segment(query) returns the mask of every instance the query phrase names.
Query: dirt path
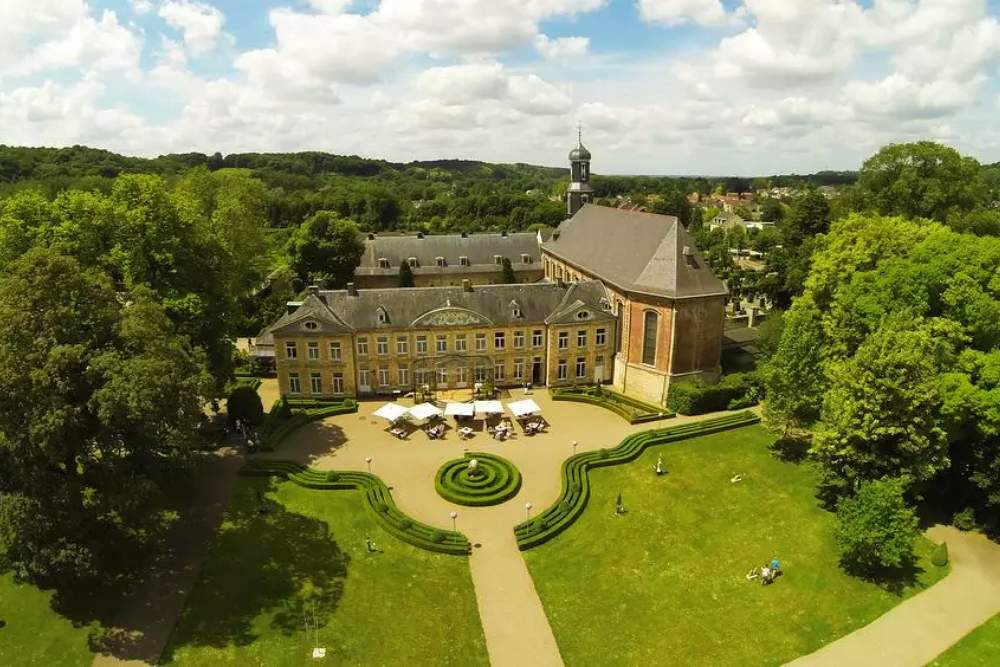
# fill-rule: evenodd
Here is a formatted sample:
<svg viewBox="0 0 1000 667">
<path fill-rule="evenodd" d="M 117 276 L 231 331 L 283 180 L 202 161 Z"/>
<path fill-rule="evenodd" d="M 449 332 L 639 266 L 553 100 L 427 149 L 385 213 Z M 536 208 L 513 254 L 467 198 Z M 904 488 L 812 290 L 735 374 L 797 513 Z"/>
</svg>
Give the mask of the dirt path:
<svg viewBox="0 0 1000 667">
<path fill-rule="evenodd" d="M 868 625 L 824 647 L 818 651 L 788 664 L 798 667 L 815 667 L 851 665 L 855 667 L 873 666 L 920 667 L 927 664 L 967 634 L 1000 611 L 1000 547 L 979 534 L 962 532 L 947 526 L 934 526 L 926 535 L 935 542 L 947 541 L 952 569 L 946 578 L 927 590 L 905 601 Z"/>
<path fill-rule="evenodd" d="M 195 501 L 181 526 L 177 527 L 171 540 L 171 567 L 153 573 L 150 577 L 123 606 L 116 616 L 114 625 L 122 630 L 119 641 L 109 648 L 111 655 L 98 655 L 91 664 L 95 667 L 156 664 L 182 611 L 189 592 L 196 581 L 200 568 L 217 531 L 235 484 L 244 457 L 227 450 L 206 465 L 199 478 Z"/>
</svg>

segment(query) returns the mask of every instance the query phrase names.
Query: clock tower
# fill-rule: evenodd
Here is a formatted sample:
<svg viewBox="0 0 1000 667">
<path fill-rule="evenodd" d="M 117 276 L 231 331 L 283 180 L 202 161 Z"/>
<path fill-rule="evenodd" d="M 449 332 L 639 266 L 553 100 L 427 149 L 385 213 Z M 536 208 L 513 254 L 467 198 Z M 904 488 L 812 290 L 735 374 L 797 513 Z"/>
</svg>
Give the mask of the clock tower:
<svg viewBox="0 0 1000 667">
<path fill-rule="evenodd" d="M 590 167 L 591 153 L 582 145 L 582 129 L 578 124 L 578 145 L 568 154 L 571 167 L 571 181 L 567 193 L 567 213 L 571 218 L 585 203 L 593 202 L 593 190 L 590 184 Z"/>
</svg>

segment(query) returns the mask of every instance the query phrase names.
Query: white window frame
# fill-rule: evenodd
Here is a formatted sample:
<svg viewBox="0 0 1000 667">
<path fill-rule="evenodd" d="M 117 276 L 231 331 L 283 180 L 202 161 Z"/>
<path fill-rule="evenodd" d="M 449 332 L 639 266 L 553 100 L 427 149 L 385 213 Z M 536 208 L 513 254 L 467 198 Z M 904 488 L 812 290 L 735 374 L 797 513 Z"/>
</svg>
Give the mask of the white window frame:
<svg viewBox="0 0 1000 667">
<path fill-rule="evenodd" d="M 310 361 L 319 360 L 320 358 L 320 350 L 318 341 L 308 341 L 307 344 L 307 357 Z"/>
<path fill-rule="evenodd" d="M 513 376 L 515 380 L 520 381 L 524 379 L 524 374 L 525 360 L 522 358 L 518 358 L 514 360 L 513 369 L 514 374 Z"/>
<path fill-rule="evenodd" d="M 525 331 L 515 331 L 513 334 L 513 347 L 516 349 L 523 349 L 525 340 Z"/>
<path fill-rule="evenodd" d="M 377 377 L 380 388 L 389 387 L 389 369 L 384 367 L 377 368 Z"/>
<path fill-rule="evenodd" d="M 300 378 L 298 373 L 292 373 L 288 375 L 289 383 L 289 393 L 294 394 L 301 394 L 301 389 Z"/>
<path fill-rule="evenodd" d="M 464 334 L 460 334 L 455 336 L 455 352 L 467 352 L 467 336 Z"/>
<path fill-rule="evenodd" d="M 532 330 L 532 347 L 537 349 L 538 348 L 542 348 L 544 345 L 544 330 Z"/>
<path fill-rule="evenodd" d="M 286 359 L 297 359 L 297 342 L 286 341 L 285 346 L 285 351 Z"/>
<path fill-rule="evenodd" d="M 506 339 L 505 332 L 499 331 L 494 333 L 494 350 L 501 351 L 505 349 L 506 345 Z"/>
<path fill-rule="evenodd" d="M 576 377 L 579 378 L 586 378 L 586 357 L 577 357 L 575 365 Z"/>
<path fill-rule="evenodd" d="M 569 348 L 569 333 L 566 331 L 558 332 L 557 339 L 557 348 L 560 350 L 565 350 Z"/>
<path fill-rule="evenodd" d="M 486 334 L 482 333 L 477 333 L 475 336 L 475 349 L 477 352 L 486 351 Z"/>
<path fill-rule="evenodd" d="M 436 335 L 435 342 L 435 348 L 437 353 L 447 353 L 447 336 L 439 334 L 440 335 Z"/>
<path fill-rule="evenodd" d="M 378 356 L 388 356 L 389 352 L 389 338 L 386 336 L 381 336 L 376 338 L 376 351 Z"/>
<path fill-rule="evenodd" d="M 577 347 L 586 347 L 588 337 L 587 330 L 577 330 Z"/>
<path fill-rule="evenodd" d="M 321 373 L 315 372 L 310 374 L 310 393 L 313 395 L 322 395 L 322 382 Z"/>
<path fill-rule="evenodd" d="M 357 340 L 357 352 L 359 357 L 368 357 L 368 337 L 359 337 Z"/>
<path fill-rule="evenodd" d="M 427 336 L 417 336 L 416 339 L 415 350 L 417 355 L 424 355 L 428 354 L 428 340 Z"/>
<path fill-rule="evenodd" d="M 338 372 L 331 375 L 331 382 L 332 394 L 337 395 L 344 394 L 344 377 L 343 373 Z"/>
<path fill-rule="evenodd" d="M 502 360 L 498 360 L 494 362 L 494 381 L 500 382 L 505 381 L 505 362 Z"/>
<path fill-rule="evenodd" d="M 330 352 L 330 357 L 332 361 L 342 361 L 342 346 L 340 341 L 331 341 L 329 350 Z"/>
<path fill-rule="evenodd" d="M 605 328 L 598 328 L 595 332 L 595 346 L 602 346 L 606 345 L 607 337 Z"/>
<path fill-rule="evenodd" d="M 396 339 L 396 343 L 397 355 L 404 356 L 408 356 L 408 345 L 409 341 L 408 337 L 404 336 L 398 336 Z"/>
<path fill-rule="evenodd" d="M 568 367 L 566 359 L 559 359 L 557 363 L 557 380 L 567 380 L 567 371 Z"/>
<path fill-rule="evenodd" d="M 410 386 L 410 371 L 409 366 L 403 365 L 398 367 L 397 372 L 399 384 L 401 386 Z"/>
</svg>

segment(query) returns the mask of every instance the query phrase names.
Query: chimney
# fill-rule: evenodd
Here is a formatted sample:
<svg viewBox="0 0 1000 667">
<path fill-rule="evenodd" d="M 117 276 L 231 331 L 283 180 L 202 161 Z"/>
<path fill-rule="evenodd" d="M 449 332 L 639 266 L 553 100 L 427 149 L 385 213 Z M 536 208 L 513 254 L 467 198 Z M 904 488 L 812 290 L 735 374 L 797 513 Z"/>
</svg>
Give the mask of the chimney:
<svg viewBox="0 0 1000 667">
<path fill-rule="evenodd" d="M 346 289 L 349 296 L 355 297 L 359 295 L 354 282 L 348 282 L 346 285 Z"/>
<path fill-rule="evenodd" d="M 462 279 L 462 287 L 464 292 L 473 292 L 472 284 L 470 279 Z"/>
<path fill-rule="evenodd" d="M 694 254 L 693 250 L 690 246 L 684 245 L 682 251 L 682 253 L 685 259 L 686 264 L 691 267 L 695 267 Z"/>
<path fill-rule="evenodd" d="M 560 232 L 557 230 L 553 232 L 552 236 L 552 240 L 557 241 L 559 241 L 558 240 L 560 236 Z"/>
<path fill-rule="evenodd" d="M 317 285 L 309 285 L 308 288 L 309 294 L 313 296 L 319 296 L 319 286 Z"/>
<path fill-rule="evenodd" d="M 369 232 L 367 236 L 368 240 L 375 240 L 376 238 L 376 234 L 372 232 Z"/>
<path fill-rule="evenodd" d="M 418 239 L 422 239 L 424 238 L 424 234 L 422 231 L 418 231 L 416 235 L 416 236 Z"/>
</svg>

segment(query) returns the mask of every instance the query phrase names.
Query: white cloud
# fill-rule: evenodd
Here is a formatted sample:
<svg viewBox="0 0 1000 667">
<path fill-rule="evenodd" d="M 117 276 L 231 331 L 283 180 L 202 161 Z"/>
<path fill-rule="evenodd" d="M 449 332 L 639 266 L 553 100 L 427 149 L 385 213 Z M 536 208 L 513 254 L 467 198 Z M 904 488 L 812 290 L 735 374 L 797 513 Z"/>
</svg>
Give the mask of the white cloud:
<svg viewBox="0 0 1000 667">
<path fill-rule="evenodd" d="M 730 19 L 720 0 L 638 0 L 638 6 L 640 17 L 645 21 L 651 23 L 659 23 L 671 26 L 679 25 L 690 22 L 705 25 L 720 25 Z"/>
<path fill-rule="evenodd" d="M 895 73 L 877 82 L 851 82 L 844 87 L 844 97 L 857 113 L 870 116 L 904 119 L 921 118 L 937 118 L 954 112 L 962 108 L 978 96 L 978 89 L 984 81 L 980 77 L 961 82 L 947 79 L 938 79 L 927 82 L 914 81 L 903 74 Z"/>
<path fill-rule="evenodd" d="M 158 14 L 169 26 L 182 31 L 185 45 L 194 54 L 204 54 L 214 49 L 221 34 L 225 18 L 221 11 L 212 5 L 194 0 L 168 0 L 160 6 Z"/>
<path fill-rule="evenodd" d="M 577 36 L 557 38 L 553 39 L 543 34 L 538 34 L 535 39 L 535 48 L 545 59 L 567 63 L 586 55 L 590 44 L 589 38 Z"/>
<path fill-rule="evenodd" d="M 153 4 L 151 0 L 131 0 L 130 4 L 134 13 L 138 15 L 144 15 L 149 13 L 153 8 Z"/>
</svg>

